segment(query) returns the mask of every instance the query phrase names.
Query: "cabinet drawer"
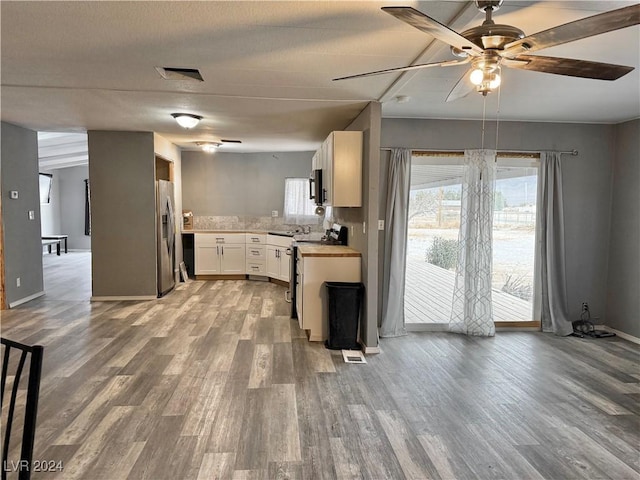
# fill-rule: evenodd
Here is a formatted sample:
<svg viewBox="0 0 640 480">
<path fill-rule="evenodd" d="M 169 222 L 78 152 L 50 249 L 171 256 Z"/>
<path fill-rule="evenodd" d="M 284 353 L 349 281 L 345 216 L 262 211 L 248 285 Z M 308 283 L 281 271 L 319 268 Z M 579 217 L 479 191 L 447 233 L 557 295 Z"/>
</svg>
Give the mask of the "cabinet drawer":
<svg viewBox="0 0 640 480">
<path fill-rule="evenodd" d="M 266 237 L 268 237 L 264 234 L 259 234 L 245 233 L 245 240 L 247 245 L 251 245 L 266 244 Z"/>
<path fill-rule="evenodd" d="M 203 245 L 211 245 L 234 244 L 245 244 L 245 233 L 227 233 L 223 234 L 207 233 L 195 233 L 195 240 L 196 244 Z"/>
<path fill-rule="evenodd" d="M 256 245 L 247 244 L 246 248 L 246 252 L 247 260 L 254 259 L 258 259 L 265 260 L 265 245 L 255 246 Z"/>
<path fill-rule="evenodd" d="M 266 262 L 263 260 L 259 260 L 247 259 L 246 266 L 246 273 L 250 275 L 254 274 L 255 275 L 266 275 Z"/>
</svg>

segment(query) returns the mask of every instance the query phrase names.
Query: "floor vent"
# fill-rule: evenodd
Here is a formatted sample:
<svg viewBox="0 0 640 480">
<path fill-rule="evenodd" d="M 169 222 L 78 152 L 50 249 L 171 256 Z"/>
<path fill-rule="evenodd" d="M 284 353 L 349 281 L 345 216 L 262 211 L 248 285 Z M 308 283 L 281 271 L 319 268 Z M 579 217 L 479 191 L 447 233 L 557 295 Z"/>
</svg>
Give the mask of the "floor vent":
<svg viewBox="0 0 640 480">
<path fill-rule="evenodd" d="M 367 363 L 362 352 L 357 350 L 342 350 L 343 359 L 345 363 Z"/>
<path fill-rule="evenodd" d="M 157 71 L 164 79 L 171 80 L 196 81 L 204 81 L 198 69 L 183 68 L 165 67 L 154 67 Z"/>
</svg>

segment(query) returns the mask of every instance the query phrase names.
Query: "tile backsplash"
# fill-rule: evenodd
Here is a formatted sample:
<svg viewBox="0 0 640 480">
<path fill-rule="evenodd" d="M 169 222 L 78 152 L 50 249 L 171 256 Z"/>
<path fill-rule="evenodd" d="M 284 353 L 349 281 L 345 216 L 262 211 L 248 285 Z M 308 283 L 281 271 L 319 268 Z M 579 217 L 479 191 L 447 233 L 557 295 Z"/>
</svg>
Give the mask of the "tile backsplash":
<svg viewBox="0 0 640 480">
<path fill-rule="evenodd" d="M 283 231 L 296 230 L 301 225 L 285 224 L 282 217 L 258 216 L 200 216 L 194 215 L 193 220 L 193 230 L 234 230 L 245 231 L 249 230 L 262 231 Z M 318 232 L 322 232 L 322 224 L 311 225 L 311 231 Z"/>
</svg>

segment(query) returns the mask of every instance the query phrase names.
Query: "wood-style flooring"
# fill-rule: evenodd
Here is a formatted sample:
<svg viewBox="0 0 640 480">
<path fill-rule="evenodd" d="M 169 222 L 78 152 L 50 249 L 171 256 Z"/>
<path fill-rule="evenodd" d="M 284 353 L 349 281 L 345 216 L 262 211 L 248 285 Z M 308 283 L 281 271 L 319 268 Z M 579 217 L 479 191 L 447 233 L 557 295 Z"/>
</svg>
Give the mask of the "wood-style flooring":
<svg viewBox="0 0 640 480">
<path fill-rule="evenodd" d="M 2 336 L 23 342 L 43 344 L 45 353 L 35 453 L 35 459 L 63 462 L 63 472 L 36 473 L 33 478 L 88 479 L 465 479 L 640 479 L 640 355 L 638 346 L 618 338 L 604 339 L 563 338 L 533 332 L 500 332 L 490 340 L 443 333 L 413 333 L 405 337 L 381 340 L 382 354 L 366 356 L 367 365 L 345 364 L 338 353 L 327 351 L 320 343 L 309 343 L 290 317 L 282 286 L 256 281 L 189 281 L 161 300 L 142 302 L 91 303 L 71 293 L 90 290 L 85 268 L 89 255 L 72 252 L 50 261 L 66 267 L 45 266 L 47 296 L 2 313 Z"/>
</svg>

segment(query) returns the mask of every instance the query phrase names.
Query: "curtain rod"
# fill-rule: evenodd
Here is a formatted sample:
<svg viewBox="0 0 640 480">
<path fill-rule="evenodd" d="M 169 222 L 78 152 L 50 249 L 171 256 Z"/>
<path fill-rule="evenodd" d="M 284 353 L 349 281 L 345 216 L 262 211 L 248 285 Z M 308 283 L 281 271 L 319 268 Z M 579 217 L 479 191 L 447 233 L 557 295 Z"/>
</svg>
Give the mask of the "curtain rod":
<svg viewBox="0 0 640 480">
<path fill-rule="evenodd" d="M 439 150 L 417 149 L 413 149 L 411 150 L 419 155 L 421 153 L 425 156 L 463 156 L 465 151 L 453 150 Z M 502 151 L 498 150 L 498 157 L 505 157 L 509 156 L 514 157 L 538 157 L 541 151 L 513 150 L 508 150 Z M 569 151 L 557 151 L 557 153 L 570 155 L 574 156 L 578 156 L 578 150 L 574 149 Z M 387 151 L 391 151 L 392 147 L 381 147 L 380 150 Z"/>
</svg>

